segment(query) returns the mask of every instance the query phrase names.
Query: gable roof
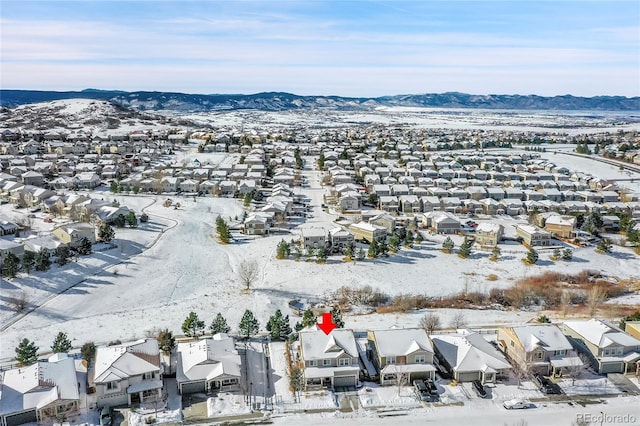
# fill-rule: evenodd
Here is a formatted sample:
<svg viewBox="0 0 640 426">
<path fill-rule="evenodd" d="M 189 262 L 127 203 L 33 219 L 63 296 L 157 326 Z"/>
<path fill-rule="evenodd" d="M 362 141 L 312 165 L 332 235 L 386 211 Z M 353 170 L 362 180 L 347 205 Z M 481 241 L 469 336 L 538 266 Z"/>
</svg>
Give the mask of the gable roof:
<svg viewBox="0 0 640 426">
<path fill-rule="evenodd" d="M 328 335 L 318 329 L 308 329 L 300 332 L 300 344 L 302 348 L 303 359 L 307 360 L 337 358 L 344 354 L 354 357 L 358 357 L 358 352 L 353 332 L 352 330 L 344 329 L 335 329 Z"/>
<path fill-rule="evenodd" d="M 179 344 L 177 349 L 179 356 L 177 378 L 179 382 L 202 380 L 210 380 L 223 375 L 227 375 L 240 377 L 240 358 L 235 348 L 234 340 L 223 333 L 215 335 L 211 338 Z"/>
<path fill-rule="evenodd" d="M 157 339 L 143 339 L 132 343 L 114 346 L 102 347 L 98 347 L 96 351 L 94 379 L 94 383 L 104 383 L 112 381 L 116 381 L 149 372 L 159 371 L 160 367 L 160 359 Z"/>
<path fill-rule="evenodd" d="M 587 321 L 567 321 L 563 324 L 582 336 L 586 340 L 600 348 L 604 348 L 613 345 L 618 345 L 627 347 L 640 346 L 640 340 L 624 332 L 620 329 L 607 321 L 595 319 L 591 319 Z"/>
<path fill-rule="evenodd" d="M 418 328 L 412 329 L 398 329 L 378 330 L 372 332 L 374 336 L 377 350 L 379 355 L 383 357 L 390 356 L 405 356 L 413 353 L 417 351 L 424 351 L 433 353 L 433 347 L 425 330 Z"/>
<path fill-rule="evenodd" d="M 445 358 L 449 365 L 457 371 L 481 371 L 510 369 L 511 366 L 504 356 L 478 333 L 471 333 L 469 334 L 459 334 L 437 335 L 432 336 L 432 340 L 435 347 L 441 355 Z"/>
<path fill-rule="evenodd" d="M 530 352 L 540 347 L 546 351 L 567 350 L 572 350 L 572 347 L 568 340 L 557 326 L 553 324 L 529 324 L 531 325 L 516 326 L 512 328 L 518 339 L 525 349 L 526 352 Z"/>
</svg>

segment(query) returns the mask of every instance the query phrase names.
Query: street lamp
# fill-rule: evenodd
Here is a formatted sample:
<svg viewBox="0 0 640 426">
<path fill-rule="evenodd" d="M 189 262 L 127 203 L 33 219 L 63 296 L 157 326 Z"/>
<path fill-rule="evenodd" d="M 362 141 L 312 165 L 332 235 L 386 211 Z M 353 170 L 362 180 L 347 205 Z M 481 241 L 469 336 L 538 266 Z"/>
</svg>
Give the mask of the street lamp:
<svg viewBox="0 0 640 426">
<path fill-rule="evenodd" d="M 604 418 L 605 416 L 603 411 L 600 412 L 601 416 L 600 426 L 602 426 L 604 421 Z"/>
<path fill-rule="evenodd" d="M 249 399 L 251 410 L 253 410 L 253 395 L 252 390 L 253 382 L 250 382 L 250 392 Z"/>
</svg>

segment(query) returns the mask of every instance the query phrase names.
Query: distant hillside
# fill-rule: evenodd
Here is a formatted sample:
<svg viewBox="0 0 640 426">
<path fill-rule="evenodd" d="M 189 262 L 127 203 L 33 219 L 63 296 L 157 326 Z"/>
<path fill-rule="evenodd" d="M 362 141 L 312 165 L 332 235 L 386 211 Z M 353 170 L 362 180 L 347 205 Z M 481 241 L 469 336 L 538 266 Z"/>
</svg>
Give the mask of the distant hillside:
<svg viewBox="0 0 640 426">
<path fill-rule="evenodd" d="M 629 111 L 640 111 L 640 97 L 629 98 L 620 96 L 578 97 L 569 95 L 549 97 L 530 95 L 475 95 L 460 93 L 423 94 L 386 96 L 375 98 L 355 98 L 332 96 L 301 96 L 289 93 L 271 92 L 247 95 L 235 94 L 192 94 L 165 92 L 130 92 L 87 89 L 82 91 L 57 92 L 53 91 L 0 90 L 0 106 L 11 107 L 24 104 L 76 98 L 82 98 L 108 101 L 121 106 L 142 111 L 155 111 L 168 110 L 185 112 L 190 111 L 200 112 L 222 110 L 253 109 L 269 111 L 279 111 L 295 109 L 311 109 L 326 108 L 344 110 L 361 110 L 384 106 L 502 109 L 533 110 Z"/>
</svg>

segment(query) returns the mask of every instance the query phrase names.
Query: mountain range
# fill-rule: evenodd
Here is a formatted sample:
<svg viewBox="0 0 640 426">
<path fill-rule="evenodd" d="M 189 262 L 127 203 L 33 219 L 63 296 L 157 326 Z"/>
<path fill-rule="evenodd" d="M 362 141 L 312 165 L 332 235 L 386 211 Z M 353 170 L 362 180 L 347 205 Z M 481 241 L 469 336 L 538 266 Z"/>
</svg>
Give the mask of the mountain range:
<svg viewBox="0 0 640 426">
<path fill-rule="evenodd" d="M 279 111 L 297 109 L 318 109 L 363 110 L 389 106 L 452 108 L 531 110 L 627 111 L 640 111 L 640 97 L 608 96 L 582 97 L 567 95 L 548 97 L 533 95 L 477 95 L 454 92 L 435 94 L 396 95 L 371 98 L 342 97 L 338 96 L 304 96 L 281 92 L 266 92 L 246 95 L 242 94 L 191 94 L 170 92 L 140 91 L 131 92 L 90 89 L 79 91 L 52 91 L 12 90 L 2 89 L 0 93 L 0 107 L 11 107 L 39 102 L 79 98 L 108 101 L 117 105 L 141 111 L 157 111 L 168 110 L 184 112 L 201 112 L 225 110 L 251 109 L 269 111 Z"/>
</svg>

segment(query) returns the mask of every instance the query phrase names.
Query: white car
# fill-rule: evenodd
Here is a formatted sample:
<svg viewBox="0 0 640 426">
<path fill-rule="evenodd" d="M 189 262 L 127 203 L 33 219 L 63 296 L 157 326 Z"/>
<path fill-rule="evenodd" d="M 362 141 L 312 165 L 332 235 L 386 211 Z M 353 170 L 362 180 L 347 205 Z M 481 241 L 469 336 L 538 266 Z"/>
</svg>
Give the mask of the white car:
<svg viewBox="0 0 640 426">
<path fill-rule="evenodd" d="M 504 402 L 503 405 L 506 409 L 525 409 L 532 408 L 532 404 L 529 402 L 524 400 L 518 399 L 513 399 Z"/>
</svg>

